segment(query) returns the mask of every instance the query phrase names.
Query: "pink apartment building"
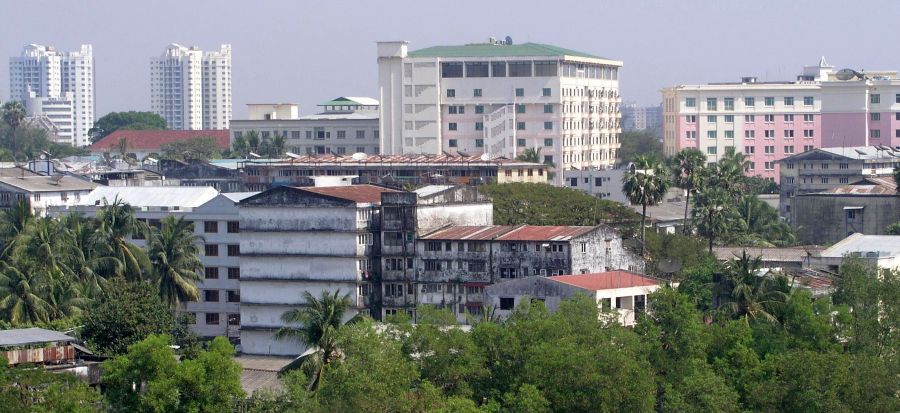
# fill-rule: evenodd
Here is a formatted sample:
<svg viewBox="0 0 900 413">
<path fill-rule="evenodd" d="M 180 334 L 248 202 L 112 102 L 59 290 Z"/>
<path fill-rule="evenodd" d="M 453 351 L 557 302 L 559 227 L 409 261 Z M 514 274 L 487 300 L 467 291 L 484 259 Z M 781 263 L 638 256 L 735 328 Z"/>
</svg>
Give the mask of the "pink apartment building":
<svg viewBox="0 0 900 413">
<path fill-rule="evenodd" d="M 745 154 L 750 162 L 747 174 L 777 180 L 780 159 L 821 147 L 844 147 L 877 145 L 900 146 L 900 80 L 895 72 L 863 72 L 846 80 L 822 58 L 818 65 L 806 66 L 794 81 L 760 82 L 749 76 L 736 83 L 715 83 L 703 85 L 681 85 L 663 89 L 663 133 L 665 154 L 670 156 L 685 148 L 697 148 L 706 154 L 710 163 L 715 163 L 730 147 Z"/>
</svg>

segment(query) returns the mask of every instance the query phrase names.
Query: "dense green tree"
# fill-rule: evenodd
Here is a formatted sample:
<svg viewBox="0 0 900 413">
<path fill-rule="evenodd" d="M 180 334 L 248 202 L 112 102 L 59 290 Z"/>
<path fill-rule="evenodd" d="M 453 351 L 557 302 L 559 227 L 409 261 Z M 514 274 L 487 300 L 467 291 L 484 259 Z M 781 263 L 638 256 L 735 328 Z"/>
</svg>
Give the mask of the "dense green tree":
<svg viewBox="0 0 900 413">
<path fill-rule="evenodd" d="M 657 131 L 632 131 L 628 132 L 623 132 L 619 137 L 620 148 L 618 152 L 619 157 L 623 163 L 634 162 L 639 156 L 643 156 L 655 159 L 660 162 L 664 159 L 662 141 L 659 136 Z"/>
<path fill-rule="evenodd" d="M 669 261 L 673 263 L 681 264 L 678 273 L 700 265 L 704 265 L 710 260 L 715 260 L 715 256 L 708 252 L 704 240 L 693 236 L 678 234 L 670 234 L 651 231 L 646 234 L 646 248 L 650 259 L 647 272 L 660 274 L 664 273 L 658 268 L 661 261 Z"/>
<path fill-rule="evenodd" d="M 34 216 L 29 202 L 24 199 L 14 203 L 11 207 L 0 212 L 0 241 L 2 241 L 2 253 L 0 257 L 8 258 L 15 247 L 16 241 L 20 240 L 19 236 L 24 233 L 30 221 L 34 220 Z"/>
<path fill-rule="evenodd" d="M 507 393 L 503 398 L 503 406 L 505 412 L 514 413 L 547 413 L 551 411 L 550 407 L 550 403 L 536 386 L 529 384 L 523 384 L 514 392 Z"/>
<path fill-rule="evenodd" d="M 2 105 L 2 116 L 4 123 L 8 126 L 10 133 L 10 138 L 12 151 L 15 153 L 17 147 L 16 143 L 17 133 L 18 130 L 25 120 L 26 115 L 26 111 L 23 105 L 18 101 L 8 101 Z"/>
<path fill-rule="evenodd" d="M 194 234 L 193 223 L 182 218 L 170 215 L 162 219 L 160 229 L 150 231 L 149 254 L 159 288 L 160 297 L 171 306 L 175 307 L 187 301 L 197 301 L 199 297 L 197 283 L 201 280 L 200 273 L 203 269 L 203 265 L 199 258 L 199 249 L 197 244 L 201 237 Z"/>
<path fill-rule="evenodd" d="M 779 192 L 779 188 L 778 184 L 771 180 L 760 176 L 745 176 L 743 180 L 743 185 L 746 195 L 750 195 L 754 196 L 762 194 L 776 194 Z"/>
<path fill-rule="evenodd" d="M 686 148 L 677 153 L 672 159 L 672 167 L 675 178 L 675 184 L 684 190 L 686 194 L 683 227 L 683 234 L 690 234 L 690 226 L 688 220 L 690 200 L 691 196 L 702 183 L 702 175 L 703 169 L 707 161 L 706 155 L 696 148 Z"/>
<path fill-rule="evenodd" d="M 161 146 L 163 159 L 180 160 L 202 160 L 204 161 L 220 157 L 221 151 L 215 137 L 202 137 L 202 136 L 174 142 Z"/>
<path fill-rule="evenodd" d="M 849 308 L 849 317 L 845 321 L 847 328 L 847 345 L 850 351 L 857 353 L 868 353 L 891 359 L 895 363 L 899 361 L 897 351 L 900 340 L 900 306 L 896 305 L 900 300 L 900 272 L 883 269 L 879 270 L 870 263 L 858 258 L 847 258 L 844 262 L 836 279 L 836 290 L 833 297 L 835 303 Z"/>
<path fill-rule="evenodd" d="M 884 231 L 886 235 L 900 235 L 900 222 L 896 222 L 898 223 L 894 223 L 887 226 Z"/>
<path fill-rule="evenodd" d="M 601 223 L 634 223 L 640 218 L 633 210 L 617 202 L 599 199 L 574 189 L 557 187 L 547 184 L 516 183 L 480 185 L 478 189 L 492 198 L 495 224 L 502 225 L 517 225 L 521 224 L 540 225 L 597 225 Z"/>
<path fill-rule="evenodd" d="M 662 201 L 670 185 L 669 175 L 660 162 L 645 156 L 638 156 L 634 162 L 634 169 L 626 172 L 623 179 L 623 191 L 631 203 L 642 207 L 640 230 L 640 237 L 641 243 L 640 252 L 643 257 L 645 250 L 646 212 L 648 206 L 652 206 Z"/>
<path fill-rule="evenodd" d="M 733 199 L 725 187 L 710 186 L 698 192 L 694 199 L 692 215 L 698 234 L 706 238 L 708 242 L 708 251 L 711 253 L 716 239 L 727 235 L 729 230 L 739 219 L 734 208 Z"/>
<path fill-rule="evenodd" d="M 99 392 L 71 374 L 49 372 L 39 368 L 7 368 L 7 360 L 0 358 L 0 406 L 0 410 L 7 412 L 64 413 L 99 413 L 108 411 Z"/>
<path fill-rule="evenodd" d="M 129 205 L 116 197 L 111 204 L 105 200 L 97 215 L 98 223 L 94 242 L 102 249 L 101 254 L 117 259 L 113 275 L 123 276 L 130 280 L 141 280 L 153 270 L 147 252 L 128 241 L 129 236 L 140 235 L 146 238 L 149 232 L 147 224 L 135 219 L 134 209 Z"/>
<path fill-rule="evenodd" d="M 787 292 L 777 289 L 776 280 L 770 276 L 758 273 L 763 264 L 759 257 L 750 256 L 746 251 L 742 251 L 742 255 L 726 262 L 723 280 L 718 286 L 727 301 L 722 305 L 724 309 L 735 317 L 742 318 L 748 323 L 752 320 L 759 320 L 777 324 L 778 320 L 773 313 L 773 307 L 785 301 Z"/>
<path fill-rule="evenodd" d="M 88 131 L 92 143 L 96 142 L 117 130 L 121 129 L 132 130 L 158 130 L 167 129 L 166 120 L 160 116 L 152 112 L 148 112 L 128 111 L 129 112 L 111 112 L 101 117 L 95 121 L 93 127 Z"/>
<path fill-rule="evenodd" d="M 16 266 L 3 262 L 0 271 L 0 310 L 3 314 L 3 318 L 9 322 L 14 327 L 22 325 L 48 321 L 54 310 L 50 304 L 45 299 L 50 280 L 42 279 L 44 275 L 22 270 Z"/>
<path fill-rule="evenodd" d="M 81 336 L 93 350 L 105 355 L 115 355 L 124 353 L 129 346 L 152 334 L 167 334 L 172 330 L 174 322 L 171 310 L 159 297 L 158 290 L 148 282 L 143 281 L 127 282 L 119 277 L 111 280 L 95 302 L 84 315 Z"/>
<path fill-rule="evenodd" d="M 794 243 L 795 237 L 789 225 L 780 219 L 777 210 L 754 195 L 746 195 L 740 197 L 737 202 L 736 209 L 741 221 L 737 228 L 731 228 L 729 236 L 730 244 L 734 245 L 757 246 L 782 246 Z"/>
<path fill-rule="evenodd" d="M 325 367 L 336 360 L 340 356 L 337 344 L 338 333 L 345 322 L 344 318 L 352 303 L 349 293 L 341 295 L 339 290 L 332 292 L 323 291 L 319 299 L 307 291 L 303 292 L 304 307 L 288 310 L 282 314 L 281 320 L 286 324 L 276 332 L 276 339 L 297 341 L 313 351 L 300 359 L 301 367 L 309 379 L 308 389 L 313 392 L 319 387 Z"/>
</svg>

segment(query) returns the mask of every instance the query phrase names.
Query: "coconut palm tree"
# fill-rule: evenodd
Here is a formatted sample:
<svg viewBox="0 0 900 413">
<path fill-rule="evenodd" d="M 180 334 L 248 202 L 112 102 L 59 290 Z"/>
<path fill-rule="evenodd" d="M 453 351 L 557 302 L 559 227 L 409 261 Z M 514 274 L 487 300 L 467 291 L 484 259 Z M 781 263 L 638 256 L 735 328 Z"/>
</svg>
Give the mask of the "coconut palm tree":
<svg viewBox="0 0 900 413">
<path fill-rule="evenodd" d="M 199 298 L 196 283 L 201 280 L 199 273 L 204 268 L 198 256 L 199 250 L 197 243 L 203 239 L 193 233 L 193 224 L 182 217 L 170 215 L 162 219 L 162 225 L 160 229 L 151 231 L 151 236 L 149 242 L 149 257 L 154 269 L 157 279 L 160 297 L 173 308 L 186 301 L 195 301 Z"/>
<path fill-rule="evenodd" d="M 37 273 L 22 270 L 3 261 L 0 265 L 0 308 L 5 318 L 14 326 L 39 322 L 48 321 L 53 310 L 51 306 L 43 297 L 46 292 L 47 280 L 41 279 Z"/>
<path fill-rule="evenodd" d="M 132 207 L 117 197 L 111 204 L 105 200 L 97 215 L 98 226 L 93 241 L 98 247 L 101 255 L 115 258 L 117 262 L 112 275 L 123 276 L 130 280 L 141 279 L 147 273 L 152 270 L 146 251 L 129 242 L 127 238 L 133 234 L 142 234 L 146 237 L 149 230 L 146 224 L 136 219 Z"/>
<path fill-rule="evenodd" d="M 705 183 L 706 186 L 716 186 L 726 190 L 730 197 L 736 201 L 743 193 L 744 173 L 749 167 L 749 162 L 744 154 L 736 151 L 734 148 L 727 148 L 721 159 L 711 168 L 707 168 L 706 172 Z"/>
<path fill-rule="evenodd" d="M 758 274 L 763 262 L 760 257 L 752 257 L 744 250 L 741 255 L 728 261 L 725 266 L 725 276 L 721 287 L 727 300 L 727 307 L 734 317 L 742 318 L 747 322 L 761 320 L 772 323 L 777 323 L 777 318 L 770 312 L 770 308 L 777 303 L 786 301 L 786 293 L 777 290 L 775 281 L 766 274 Z"/>
<path fill-rule="evenodd" d="M 703 169 L 707 161 L 706 155 L 701 151 L 695 148 L 685 148 L 676 154 L 673 159 L 673 170 L 677 186 L 685 190 L 686 196 L 683 225 L 683 233 L 688 235 L 689 231 L 688 218 L 691 194 L 701 185 Z"/>
<path fill-rule="evenodd" d="M 0 214 L 0 241 L 2 241 L 2 250 L 0 250 L 0 257 L 8 257 L 14 249 L 20 234 L 24 233 L 29 224 L 34 218 L 32 210 L 28 201 L 24 199 L 15 203 L 11 208 L 4 210 Z"/>
<path fill-rule="evenodd" d="M 276 133 L 270 142 L 269 147 L 269 151 L 268 158 L 277 158 L 284 157 L 285 150 L 286 144 L 286 136 L 281 134 Z"/>
<path fill-rule="evenodd" d="M 16 140 L 16 135 L 18 129 L 24 121 L 27 114 L 23 105 L 17 101 L 10 101 L 3 104 L 2 109 L 2 113 L 3 121 L 9 126 L 11 133 L 11 144 L 13 157 L 15 154 L 17 149 Z"/>
<path fill-rule="evenodd" d="M 77 281 L 84 284 L 85 296 L 92 296 L 100 290 L 105 282 L 104 274 L 113 274 L 118 265 L 118 261 L 113 257 L 104 256 L 100 255 L 95 241 L 96 221 L 92 219 L 88 219 L 81 215 L 72 213 L 63 216 L 60 223 L 66 232 L 66 238 L 70 245 L 66 264 Z"/>
<path fill-rule="evenodd" d="M 540 157 L 541 147 L 535 148 L 527 148 L 522 151 L 515 159 L 523 162 L 540 163 Z"/>
<path fill-rule="evenodd" d="M 306 372 L 310 380 L 308 387 L 310 391 L 316 390 L 321 382 L 325 366 L 339 358 L 339 352 L 336 346 L 337 333 L 344 323 L 345 313 L 350 309 L 352 302 L 349 293 L 341 296 L 339 290 L 332 293 L 323 291 L 319 299 L 307 291 L 303 292 L 305 307 L 288 310 L 280 318 L 287 325 L 276 332 L 276 339 L 283 339 L 296 340 L 305 344 L 312 352 L 297 361 Z"/>
<path fill-rule="evenodd" d="M 645 156 L 637 156 L 634 162 L 634 168 L 624 174 L 623 190 L 632 204 L 642 205 L 641 234 L 641 255 L 643 256 L 645 249 L 645 235 L 646 213 L 647 207 L 654 205 L 662 200 L 670 185 L 669 175 L 660 162 L 653 158 Z"/>
<path fill-rule="evenodd" d="M 761 200 L 756 196 L 751 194 L 743 196 L 738 200 L 736 209 L 740 216 L 742 223 L 741 228 L 746 235 L 757 238 L 767 245 L 759 245 L 761 246 L 784 245 L 790 244 L 794 242 L 795 238 L 790 226 L 781 220 L 776 210 Z"/>
<path fill-rule="evenodd" d="M 711 254 L 715 238 L 723 235 L 728 231 L 729 227 L 733 222 L 734 213 L 733 206 L 733 201 L 730 194 L 727 189 L 715 186 L 711 186 L 699 191 L 694 199 L 692 214 L 694 224 L 701 235 L 708 239 L 709 251 Z"/>
<path fill-rule="evenodd" d="M 250 130 L 243 135 L 246 141 L 248 152 L 254 152 L 258 153 L 260 142 L 259 134 L 254 130 Z"/>
</svg>

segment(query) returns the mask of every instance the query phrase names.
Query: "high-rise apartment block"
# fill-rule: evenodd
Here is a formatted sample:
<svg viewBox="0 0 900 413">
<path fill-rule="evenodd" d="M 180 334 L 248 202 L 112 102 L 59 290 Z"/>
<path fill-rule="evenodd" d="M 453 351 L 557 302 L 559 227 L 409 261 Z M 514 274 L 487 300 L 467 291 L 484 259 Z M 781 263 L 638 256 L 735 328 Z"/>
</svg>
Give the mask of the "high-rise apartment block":
<svg viewBox="0 0 900 413">
<path fill-rule="evenodd" d="M 92 45 L 81 45 L 79 51 L 61 52 L 50 46 L 32 44 L 25 46 L 20 56 L 10 58 L 10 99 L 24 102 L 29 116 L 45 116 L 52 122 L 55 118 L 50 114 L 55 113 L 59 119 L 65 119 L 65 124 L 55 124 L 57 142 L 78 146 L 84 146 L 90 143 L 88 132 L 94 125 L 94 78 Z M 64 107 L 66 115 L 59 114 Z"/>
<path fill-rule="evenodd" d="M 657 131 L 661 125 L 662 109 L 661 105 L 645 107 L 639 106 L 635 103 L 626 103 L 622 105 L 622 122 L 624 131 Z"/>
<path fill-rule="evenodd" d="M 228 129 L 232 114 L 231 63 L 231 45 L 223 44 L 218 52 L 205 52 L 196 47 L 187 47 L 172 43 L 166 48 L 162 55 L 151 59 L 151 110 L 164 118 L 169 128 L 179 130 L 214 130 Z"/>
<path fill-rule="evenodd" d="M 437 46 L 410 52 L 406 41 L 378 42 L 381 149 L 383 154 L 442 153 L 486 154 L 491 157 L 513 158 L 527 149 L 540 150 L 540 161 L 553 163 L 562 170 L 610 167 L 617 162 L 621 124 L 618 76 L 622 62 L 554 46 L 534 43 L 515 44 L 507 40 L 457 46 Z"/>
<path fill-rule="evenodd" d="M 821 147 L 844 147 L 877 145 L 900 146 L 900 82 L 895 71 L 869 71 L 835 70 L 822 58 L 818 65 L 806 66 L 794 81 L 762 82 L 752 77 L 744 77 L 740 83 L 714 83 L 703 85 L 684 85 L 663 89 L 663 134 L 665 155 L 671 155 L 685 148 L 697 148 L 707 155 L 709 162 L 715 162 L 730 148 L 745 154 L 750 162 L 747 174 L 758 175 L 774 180 L 778 177 L 778 163 L 780 159 Z"/>
</svg>

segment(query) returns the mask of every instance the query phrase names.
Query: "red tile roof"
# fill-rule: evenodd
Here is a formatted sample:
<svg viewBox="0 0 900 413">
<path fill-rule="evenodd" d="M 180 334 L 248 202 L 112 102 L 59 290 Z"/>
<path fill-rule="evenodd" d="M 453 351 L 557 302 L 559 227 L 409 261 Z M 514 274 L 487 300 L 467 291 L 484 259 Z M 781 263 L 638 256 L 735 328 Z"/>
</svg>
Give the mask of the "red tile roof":
<svg viewBox="0 0 900 413">
<path fill-rule="evenodd" d="M 119 129 L 89 147 L 90 152 L 103 152 L 111 150 L 117 150 L 119 141 L 124 138 L 128 144 L 128 148 L 132 150 L 151 150 L 156 151 L 166 144 L 201 137 L 214 137 L 220 149 L 228 149 L 230 145 L 229 130 L 123 130 Z"/>
<path fill-rule="evenodd" d="M 497 238 L 502 241 L 566 241 L 578 236 L 582 235 L 596 228 L 592 226 L 538 226 L 524 225 L 513 230 Z"/>
<path fill-rule="evenodd" d="M 623 288 L 637 287 L 658 285 L 662 283 L 661 280 L 646 276 L 622 270 L 606 272 L 586 274 L 554 276 L 548 277 L 551 280 L 585 289 L 594 291 Z"/>
<path fill-rule="evenodd" d="M 381 199 L 381 194 L 385 192 L 401 192 L 396 190 L 374 185 L 364 184 L 362 185 L 354 185 L 327 187 L 294 187 L 297 189 L 336 198 L 343 199 L 359 203 L 380 203 Z"/>
</svg>

